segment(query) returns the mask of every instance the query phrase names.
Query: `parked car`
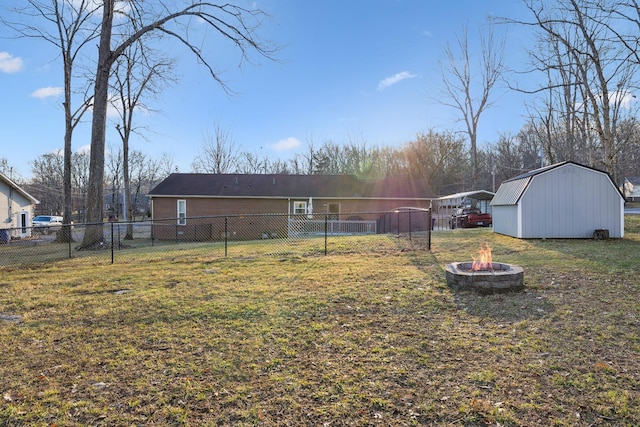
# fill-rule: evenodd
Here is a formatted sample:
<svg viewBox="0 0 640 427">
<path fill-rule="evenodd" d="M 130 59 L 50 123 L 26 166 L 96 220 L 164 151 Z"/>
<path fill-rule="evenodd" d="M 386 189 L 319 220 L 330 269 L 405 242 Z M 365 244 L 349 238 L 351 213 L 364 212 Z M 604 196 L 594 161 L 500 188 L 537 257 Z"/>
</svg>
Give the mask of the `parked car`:
<svg viewBox="0 0 640 427">
<path fill-rule="evenodd" d="M 35 230 L 40 232 L 44 234 L 48 234 L 52 229 L 59 229 L 63 222 L 63 217 L 61 216 L 39 215 L 32 219 L 32 224 Z"/>
<path fill-rule="evenodd" d="M 464 207 L 456 210 L 453 214 L 449 222 L 450 227 L 451 229 L 460 228 L 483 227 L 488 227 L 492 225 L 492 218 L 490 213 L 482 213 L 479 208 L 469 207 Z"/>
</svg>

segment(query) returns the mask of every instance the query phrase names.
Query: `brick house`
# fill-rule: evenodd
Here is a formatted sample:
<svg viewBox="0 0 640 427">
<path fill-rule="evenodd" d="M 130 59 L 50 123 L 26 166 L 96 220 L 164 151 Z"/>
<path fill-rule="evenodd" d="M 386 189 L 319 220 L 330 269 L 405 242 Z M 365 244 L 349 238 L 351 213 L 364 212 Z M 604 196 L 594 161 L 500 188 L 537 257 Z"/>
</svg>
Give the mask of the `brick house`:
<svg viewBox="0 0 640 427">
<path fill-rule="evenodd" d="M 427 209 L 435 196 L 427 182 L 406 178 L 389 178 L 378 180 L 363 180 L 347 175 L 292 175 L 270 174 L 208 174 L 174 173 L 157 185 L 148 195 L 152 202 L 152 218 L 154 222 L 154 234 L 156 238 L 179 238 L 200 240 L 217 239 L 225 236 L 240 239 L 279 237 L 291 233 L 292 218 L 304 222 L 305 227 L 311 227 L 313 223 L 327 220 L 373 222 L 378 221 L 382 212 L 408 206 Z M 223 216 L 253 215 L 251 225 L 240 228 L 223 224 Z"/>
</svg>

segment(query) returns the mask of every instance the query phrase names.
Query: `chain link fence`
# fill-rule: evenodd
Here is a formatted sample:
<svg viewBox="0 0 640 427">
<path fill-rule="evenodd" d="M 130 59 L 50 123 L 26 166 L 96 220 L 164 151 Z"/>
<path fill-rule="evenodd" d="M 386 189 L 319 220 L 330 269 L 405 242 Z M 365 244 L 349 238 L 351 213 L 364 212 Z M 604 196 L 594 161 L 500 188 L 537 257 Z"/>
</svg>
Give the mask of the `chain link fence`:
<svg viewBox="0 0 640 427">
<path fill-rule="evenodd" d="M 389 249 L 389 240 L 399 250 L 429 250 L 432 225 L 431 211 L 414 208 L 403 208 L 390 212 L 376 212 L 336 214 L 291 215 L 271 214 L 224 215 L 205 217 L 172 218 L 131 222 L 109 222 L 98 224 L 77 224 L 52 227 L 29 227 L 0 229 L 0 268 L 30 264 L 39 265 L 63 259 L 83 259 L 95 263 L 124 263 L 179 256 L 182 251 L 189 250 L 190 256 L 224 257 L 325 255 L 344 253 L 363 253 Z M 87 232 L 100 237 L 91 245 L 83 246 L 83 241 Z"/>
</svg>

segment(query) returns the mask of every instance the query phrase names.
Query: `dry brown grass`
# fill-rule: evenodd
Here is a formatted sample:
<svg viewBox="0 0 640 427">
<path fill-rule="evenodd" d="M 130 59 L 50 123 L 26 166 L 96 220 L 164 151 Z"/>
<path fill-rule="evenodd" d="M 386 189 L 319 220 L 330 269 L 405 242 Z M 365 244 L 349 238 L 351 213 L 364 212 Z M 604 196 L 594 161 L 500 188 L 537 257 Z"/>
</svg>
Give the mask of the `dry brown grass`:
<svg viewBox="0 0 640 427">
<path fill-rule="evenodd" d="M 160 260 L 103 266 L 65 262 L 44 267 L 0 272 L 0 314 L 21 316 L 19 323 L 0 319 L 0 426 L 249 425 L 277 426 L 400 425 L 530 426 L 551 425 L 640 425 L 640 284 L 638 260 L 640 236 L 631 232 L 625 239 L 605 241 L 520 241 L 480 229 L 433 233 L 433 252 L 398 250 L 397 239 L 375 237 L 377 249 L 340 255 L 222 258 L 182 251 Z M 445 285 L 444 264 L 468 259 L 485 240 L 494 248 L 494 259 L 524 266 L 526 292 L 484 296 L 452 291 Z M 628 227 L 639 225 L 633 218 Z"/>
</svg>

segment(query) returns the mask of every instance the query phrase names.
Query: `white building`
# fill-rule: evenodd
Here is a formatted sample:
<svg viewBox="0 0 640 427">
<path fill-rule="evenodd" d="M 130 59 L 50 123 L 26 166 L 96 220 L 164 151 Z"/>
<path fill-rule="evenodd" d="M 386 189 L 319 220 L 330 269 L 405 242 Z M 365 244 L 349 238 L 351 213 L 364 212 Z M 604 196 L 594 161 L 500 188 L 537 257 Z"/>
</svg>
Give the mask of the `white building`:
<svg viewBox="0 0 640 427">
<path fill-rule="evenodd" d="M 640 177 L 636 176 L 634 177 L 629 177 L 625 178 L 625 181 L 623 185 L 623 190 L 625 198 L 630 201 L 634 202 L 640 200 Z"/>
<path fill-rule="evenodd" d="M 9 238 L 16 237 L 28 237 L 30 233 L 35 205 L 40 202 L 30 195 L 5 175 L 0 172 L 0 243 L 5 243 Z"/>
<path fill-rule="evenodd" d="M 492 201 L 493 228 L 495 232 L 520 238 L 593 238 L 595 230 L 608 230 L 609 237 L 620 238 L 624 236 L 624 197 L 608 174 L 602 171 L 572 162 L 562 162 L 535 170 L 515 177 L 506 181 L 501 184 Z"/>
</svg>

